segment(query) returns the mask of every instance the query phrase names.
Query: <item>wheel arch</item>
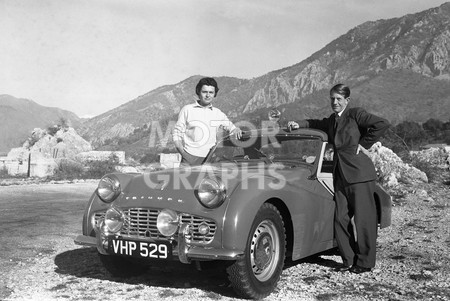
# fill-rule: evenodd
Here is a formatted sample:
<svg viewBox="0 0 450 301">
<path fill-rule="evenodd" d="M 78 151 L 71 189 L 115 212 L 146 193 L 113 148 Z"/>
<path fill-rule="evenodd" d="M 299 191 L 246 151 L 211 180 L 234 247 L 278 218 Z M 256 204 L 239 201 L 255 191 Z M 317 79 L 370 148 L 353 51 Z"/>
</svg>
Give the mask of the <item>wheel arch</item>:
<svg viewBox="0 0 450 301">
<path fill-rule="evenodd" d="M 254 195 L 245 202 L 235 202 L 227 208 L 223 224 L 223 239 L 222 244 L 225 248 L 234 249 L 241 251 L 245 250 L 245 245 L 247 241 L 247 236 L 258 211 L 265 203 L 269 203 L 275 206 L 279 211 L 282 217 L 284 224 L 286 236 L 286 247 L 289 254 L 293 249 L 293 241 L 294 233 L 291 215 L 287 206 L 282 199 L 276 196 L 265 193 Z M 247 193 L 240 195 L 239 199 L 246 199 Z"/>
<path fill-rule="evenodd" d="M 267 200 L 265 203 L 270 203 L 276 207 L 280 213 L 282 217 L 284 224 L 286 239 L 286 250 L 287 256 L 291 256 L 293 251 L 294 233 L 293 225 L 292 220 L 291 214 L 288 208 L 284 202 L 279 198 L 275 198 L 275 197 Z"/>
</svg>

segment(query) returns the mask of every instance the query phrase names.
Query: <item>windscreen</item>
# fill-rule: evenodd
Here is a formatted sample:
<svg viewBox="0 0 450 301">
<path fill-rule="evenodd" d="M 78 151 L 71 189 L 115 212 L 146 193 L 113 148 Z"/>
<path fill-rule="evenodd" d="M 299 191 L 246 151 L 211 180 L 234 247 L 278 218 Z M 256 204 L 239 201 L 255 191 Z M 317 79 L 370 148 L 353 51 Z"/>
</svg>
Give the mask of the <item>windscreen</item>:
<svg viewBox="0 0 450 301">
<path fill-rule="evenodd" d="M 234 141 L 225 145 L 220 143 L 214 151 L 210 160 L 211 163 L 220 162 L 233 162 L 257 160 L 269 161 L 271 163 L 277 162 L 292 161 L 310 164 L 314 163 L 317 155 L 320 154 L 320 150 L 322 143 L 319 139 L 308 139 L 293 136 L 289 137 L 265 137 L 260 137 L 256 139 L 244 141 Z"/>
</svg>

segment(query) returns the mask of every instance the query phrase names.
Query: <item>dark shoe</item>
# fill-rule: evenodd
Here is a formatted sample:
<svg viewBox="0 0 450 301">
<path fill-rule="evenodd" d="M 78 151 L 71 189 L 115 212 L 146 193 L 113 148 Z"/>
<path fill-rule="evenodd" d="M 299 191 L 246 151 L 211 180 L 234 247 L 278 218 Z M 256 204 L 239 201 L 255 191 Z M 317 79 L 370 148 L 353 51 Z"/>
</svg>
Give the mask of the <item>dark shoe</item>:
<svg viewBox="0 0 450 301">
<path fill-rule="evenodd" d="M 349 271 L 352 267 L 352 266 L 343 265 L 335 269 L 336 272 L 345 272 Z"/>
<path fill-rule="evenodd" d="M 366 272 L 370 272 L 371 270 L 371 268 L 369 268 L 361 267 L 357 265 L 353 265 L 350 269 L 350 272 L 357 274 L 365 273 Z"/>
</svg>

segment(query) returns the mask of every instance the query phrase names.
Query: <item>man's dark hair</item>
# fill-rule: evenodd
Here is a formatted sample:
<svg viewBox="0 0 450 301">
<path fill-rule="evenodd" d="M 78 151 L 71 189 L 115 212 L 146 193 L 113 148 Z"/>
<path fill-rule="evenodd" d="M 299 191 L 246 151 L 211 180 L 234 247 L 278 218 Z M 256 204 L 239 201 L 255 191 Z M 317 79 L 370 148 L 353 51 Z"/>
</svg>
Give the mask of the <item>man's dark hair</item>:
<svg viewBox="0 0 450 301">
<path fill-rule="evenodd" d="M 201 79 L 200 80 L 196 87 L 196 94 L 199 95 L 202 87 L 205 85 L 209 86 L 213 86 L 215 89 L 215 95 L 213 96 L 216 96 L 219 90 L 218 85 L 215 79 L 210 77 L 206 77 Z"/>
<path fill-rule="evenodd" d="M 338 84 L 334 86 L 333 86 L 330 91 L 330 95 L 332 93 L 336 93 L 345 97 L 346 98 L 348 98 L 350 95 L 350 88 L 347 86 L 343 84 Z"/>
</svg>

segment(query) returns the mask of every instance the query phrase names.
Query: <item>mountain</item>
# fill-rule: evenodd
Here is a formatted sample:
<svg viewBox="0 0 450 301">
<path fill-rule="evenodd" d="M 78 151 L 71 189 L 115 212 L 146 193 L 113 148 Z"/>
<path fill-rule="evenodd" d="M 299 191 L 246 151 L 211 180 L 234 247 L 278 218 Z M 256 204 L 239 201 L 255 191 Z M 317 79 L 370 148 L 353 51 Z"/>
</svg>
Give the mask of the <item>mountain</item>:
<svg viewBox="0 0 450 301">
<path fill-rule="evenodd" d="M 7 153 L 11 148 L 21 146 L 24 141 L 30 136 L 32 130 L 37 127 L 44 128 L 57 124 L 63 119 L 72 127 L 79 127 L 81 123 L 79 118 L 74 113 L 57 108 L 42 106 L 31 100 L 18 98 L 8 95 L 0 95 L 0 127 L 1 131 L 0 140 L 0 153 Z"/>
<path fill-rule="evenodd" d="M 373 112 L 384 116 L 394 123 L 409 120 L 422 122 L 431 117 L 447 121 L 450 112 L 449 79 L 450 63 L 449 59 L 450 45 L 450 2 L 438 7 L 419 13 L 398 18 L 364 23 L 333 41 L 307 59 L 293 66 L 269 73 L 267 76 L 255 79 L 263 88 L 257 91 L 245 107 L 244 112 L 251 112 L 262 107 L 278 106 L 293 102 L 300 111 L 305 110 L 304 118 L 310 114 L 309 110 L 314 110 L 311 117 L 323 116 L 324 112 L 315 108 L 323 104 L 329 113 L 328 101 L 322 101 L 322 97 L 328 98 L 328 91 L 335 83 L 343 82 L 352 87 L 352 97 L 354 105 L 362 105 Z"/>
<path fill-rule="evenodd" d="M 299 119 L 309 117 L 317 118 L 330 114 L 328 91 L 335 84 L 341 82 L 348 84 L 352 88 L 351 105 L 363 106 L 369 111 L 384 117 L 395 124 L 405 120 L 419 122 L 423 122 L 431 118 L 447 121 L 450 115 L 450 3 L 445 3 L 439 7 L 397 18 L 367 22 L 360 25 L 334 40 L 302 62 L 250 80 L 225 77 L 217 77 L 220 89 L 215 105 L 221 109 L 234 121 L 265 118 L 269 107 L 278 107 L 283 113 L 283 119 Z M 121 106 L 89 120 L 83 126 L 82 133 L 92 142 L 103 145 L 106 140 L 114 140 L 131 136 L 149 127 L 152 121 L 173 122 L 182 106 L 193 101 L 195 86 L 200 76 L 193 76 L 177 84 L 160 87 Z M 144 148 L 146 142 L 136 143 Z"/>
</svg>

